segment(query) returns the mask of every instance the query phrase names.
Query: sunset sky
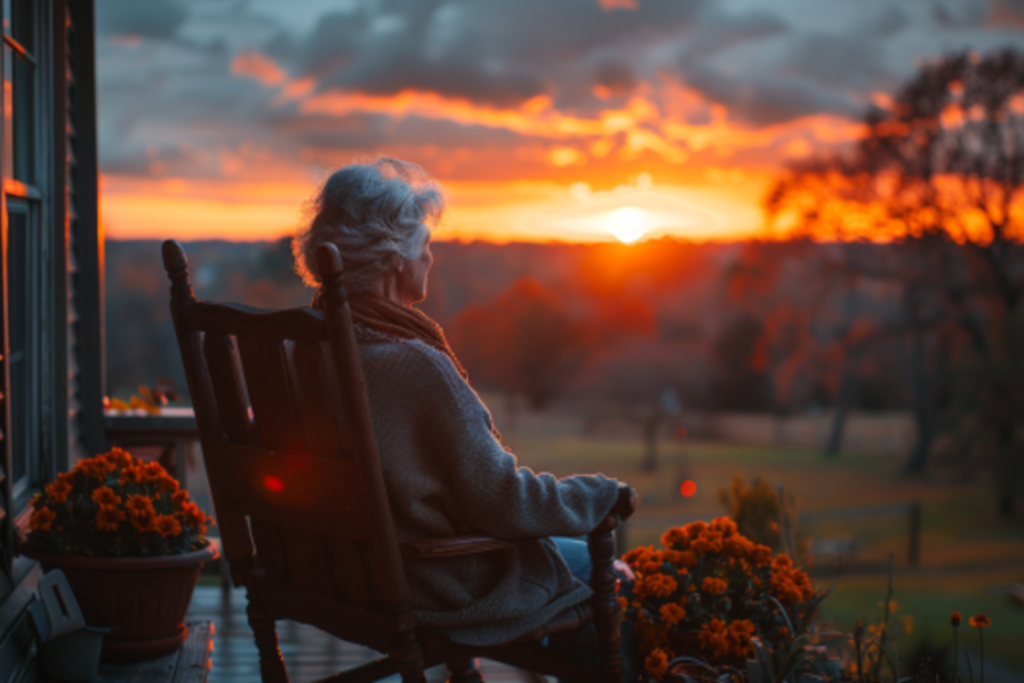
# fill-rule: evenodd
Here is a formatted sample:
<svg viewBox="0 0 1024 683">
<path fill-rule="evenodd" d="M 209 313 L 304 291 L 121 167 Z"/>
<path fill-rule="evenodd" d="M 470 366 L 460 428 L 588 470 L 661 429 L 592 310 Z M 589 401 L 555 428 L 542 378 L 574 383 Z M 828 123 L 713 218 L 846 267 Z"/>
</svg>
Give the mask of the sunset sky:
<svg viewBox="0 0 1024 683">
<path fill-rule="evenodd" d="M 450 208 L 437 239 L 624 241 L 665 234 L 700 240 L 748 236 L 761 230 L 760 199 L 785 162 L 851 142 L 859 133 L 856 121 L 872 102 L 881 103 L 923 61 L 956 50 L 1024 49 L 1024 0 L 253 0 L 97 0 L 102 216 L 108 238 L 273 239 L 289 234 L 300 223 L 302 206 L 333 167 L 387 154 L 417 162 L 443 183 Z"/>
</svg>

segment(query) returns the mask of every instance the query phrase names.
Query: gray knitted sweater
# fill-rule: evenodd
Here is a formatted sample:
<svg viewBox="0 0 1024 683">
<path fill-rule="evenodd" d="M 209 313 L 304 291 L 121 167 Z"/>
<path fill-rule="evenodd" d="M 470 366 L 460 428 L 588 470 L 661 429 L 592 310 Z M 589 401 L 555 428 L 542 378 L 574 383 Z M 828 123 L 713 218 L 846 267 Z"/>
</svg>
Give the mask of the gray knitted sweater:
<svg viewBox="0 0 1024 683">
<path fill-rule="evenodd" d="M 537 538 L 511 549 L 477 555 L 405 563 L 415 617 L 420 625 L 441 630 L 455 641 L 473 645 L 494 645 L 519 637 L 592 594 L 589 588 L 574 578 L 549 536 L 575 536 L 587 533 L 607 515 L 617 499 L 618 482 L 600 475 L 559 478 L 518 466 L 514 456 L 505 451 L 492 432 L 491 415 L 446 355 L 419 341 L 397 340 L 358 327 L 358 332 L 376 438 L 399 542 L 477 532 L 505 539 Z"/>
</svg>

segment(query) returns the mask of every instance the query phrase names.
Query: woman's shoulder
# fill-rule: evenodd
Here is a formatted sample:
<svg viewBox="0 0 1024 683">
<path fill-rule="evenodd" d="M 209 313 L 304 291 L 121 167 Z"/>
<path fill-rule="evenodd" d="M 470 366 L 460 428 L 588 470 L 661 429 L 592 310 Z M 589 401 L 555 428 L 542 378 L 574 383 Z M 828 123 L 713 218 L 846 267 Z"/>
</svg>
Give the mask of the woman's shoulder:
<svg viewBox="0 0 1024 683">
<path fill-rule="evenodd" d="M 441 351 L 418 339 L 399 338 L 366 328 L 361 329 L 357 325 L 357 335 L 364 361 L 369 362 L 383 370 L 390 370 L 405 375 L 412 373 L 424 380 L 442 381 L 456 391 L 466 384 L 449 356 Z"/>
</svg>

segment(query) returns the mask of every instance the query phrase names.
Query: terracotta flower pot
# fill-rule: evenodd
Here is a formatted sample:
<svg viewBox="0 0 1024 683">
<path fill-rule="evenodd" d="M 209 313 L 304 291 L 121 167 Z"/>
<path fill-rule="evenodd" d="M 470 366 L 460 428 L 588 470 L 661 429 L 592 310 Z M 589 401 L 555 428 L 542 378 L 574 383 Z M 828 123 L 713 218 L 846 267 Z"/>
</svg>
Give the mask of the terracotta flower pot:
<svg viewBox="0 0 1024 683">
<path fill-rule="evenodd" d="M 102 662 L 130 662 L 156 658 L 172 653 L 185 641 L 188 632 L 184 620 L 203 563 L 219 556 L 213 546 L 202 549 L 185 554 L 150 558 L 98 558 L 72 555 L 32 554 L 47 569 L 61 569 L 66 575 L 88 625 L 113 628 L 104 638 Z"/>
</svg>

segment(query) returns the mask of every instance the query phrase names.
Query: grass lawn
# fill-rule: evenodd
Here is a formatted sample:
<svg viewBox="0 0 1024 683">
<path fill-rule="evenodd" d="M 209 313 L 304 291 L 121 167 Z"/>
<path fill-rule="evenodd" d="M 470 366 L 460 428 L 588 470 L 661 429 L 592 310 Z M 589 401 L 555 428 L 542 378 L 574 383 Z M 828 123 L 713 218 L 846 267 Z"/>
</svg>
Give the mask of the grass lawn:
<svg viewBox="0 0 1024 683">
<path fill-rule="evenodd" d="M 628 547 L 657 543 L 663 530 L 686 519 L 719 517 L 724 511 L 717 501 L 717 490 L 728 486 L 735 473 L 781 483 L 797 497 L 800 510 L 809 512 L 833 509 L 894 506 L 915 500 L 922 501 L 921 563 L 916 568 L 908 565 L 908 515 L 898 511 L 872 517 L 835 519 L 802 526 L 798 532 L 807 538 L 857 538 L 861 544 L 859 563 L 883 565 L 891 551 L 894 556 L 894 598 L 900 606 L 896 617 L 913 617 L 911 631 L 900 636 L 900 652 L 909 652 L 924 638 L 938 644 L 950 640 L 949 614 L 956 609 L 965 616 L 960 635 L 962 645 L 977 651 L 977 633 L 967 626 L 967 617 L 982 611 L 994 620 L 986 635 L 986 653 L 1024 675 L 1024 608 L 1007 602 L 1005 586 L 1024 582 L 1024 519 L 1009 523 L 996 517 L 992 483 L 985 476 L 966 482 L 961 478 L 934 476 L 915 480 L 902 477 L 899 458 L 848 453 L 828 459 L 818 451 L 699 442 L 662 440 L 659 452 L 659 468 L 653 474 L 639 471 L 643 447 L 638 435 L 582 435 L 579 422 L 570 416 L 528 415 L 521 417 L 518 430 L 507 438 L 522 464 L 561 476 L 577 473 L 601 472 L 631 483 L 642 496 L 641 510 L 628 532 Z M 859 574 L 855 572 L 833 578 L 815 578 L 819 587 L 837 586 L 823 608 L 822 622 L 848 632 L 861 615 L 870 623 L 880 620 L 886 585 L 885 573 Z M 697 493 L 689 499 L 678 495 L 679 484 L 687 478 L 697 482 Z"/>
</svg>

